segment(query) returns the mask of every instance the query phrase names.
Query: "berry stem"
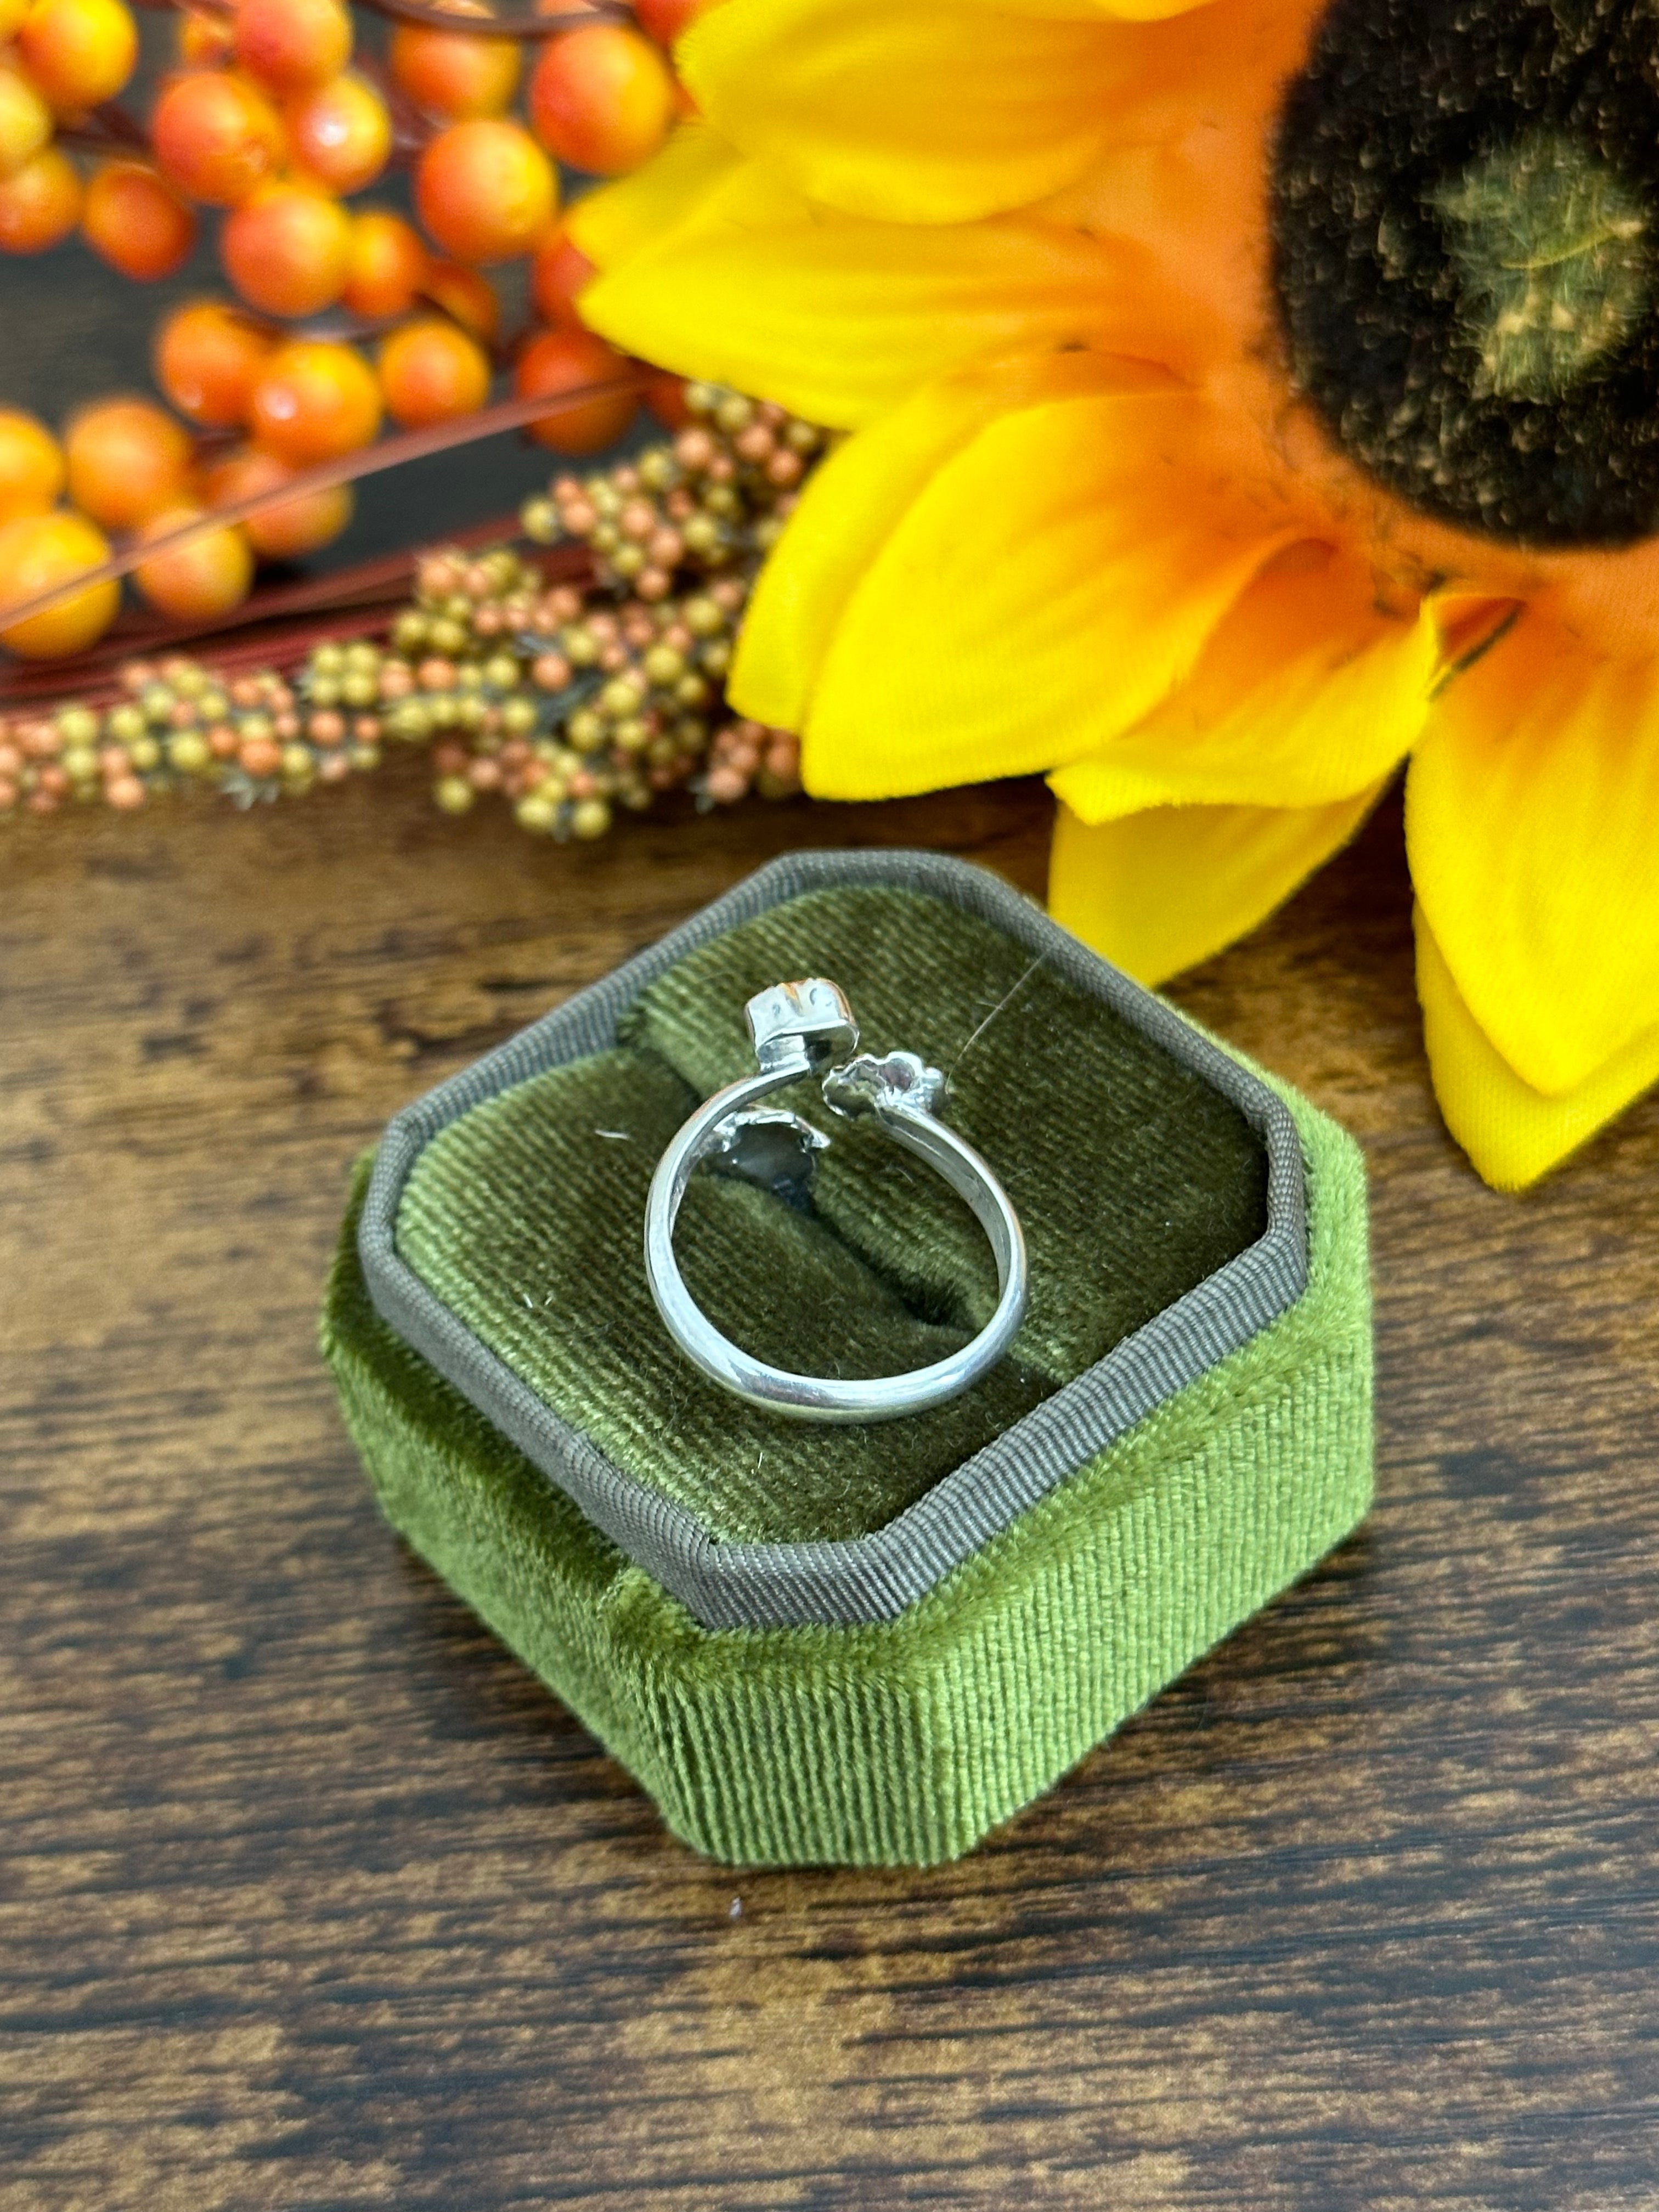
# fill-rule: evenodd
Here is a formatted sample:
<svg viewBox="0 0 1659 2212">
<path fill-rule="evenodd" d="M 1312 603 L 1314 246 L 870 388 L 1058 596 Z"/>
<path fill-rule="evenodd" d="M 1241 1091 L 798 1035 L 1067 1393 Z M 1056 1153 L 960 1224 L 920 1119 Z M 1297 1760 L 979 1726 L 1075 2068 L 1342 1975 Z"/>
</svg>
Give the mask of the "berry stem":
<svg viewBox="0 0 1659 2212">
<path fill-rule="evenodd" d="M 628 0 L 592 0 L 593 4 L 548 14 L 509 15 L 493 14 L 487 17 L 472 17 L 459 24 L 454 11 L 423 0 L 361 0 L 370 11 L 402 21 L 451 32 L 464 30 L 465 34 L 539 41 L 568 30 L 603 21 L 632 22 L 635 12 Z M 173 4 L 184 4 L 184 0 L 173 0 Z"/>
<path fill-rule="evenodd" d="M 119 579 L 160 554 L 177 552 L 205 533 L 234 526 L 272 507 L 494 434 L 517 428 L 623 392 L 643 395 L 648 379 L 642 371 L 574 388 L 556 396 L 506 400 L 468 416 L 393 437 L 298 472 L 277 487 L 226 504 L 161 537 L 125 548 L 95 569 L 83 571 L 3 612 L 8 629 L 104 582 Z"/>
<path fill-rule="evenodd" d="M 354 66 L 373 85 L 385 104 L 392 125 L 392 165 L 405 168 L 412 165 L 442 126 L 423 112 L 401 88 L 380 57 L 366 53 L 356 56 Z"/>
<path fill-rule="evenodd" d="M 111 101 L 101 104 L 72 125 L 59 123 L 55 134 L 58 143 L 66 149 L 100 155 L 137 152 L 150 158 L 149 142 L 143 127 L 119 103 Z"/>
</svg>

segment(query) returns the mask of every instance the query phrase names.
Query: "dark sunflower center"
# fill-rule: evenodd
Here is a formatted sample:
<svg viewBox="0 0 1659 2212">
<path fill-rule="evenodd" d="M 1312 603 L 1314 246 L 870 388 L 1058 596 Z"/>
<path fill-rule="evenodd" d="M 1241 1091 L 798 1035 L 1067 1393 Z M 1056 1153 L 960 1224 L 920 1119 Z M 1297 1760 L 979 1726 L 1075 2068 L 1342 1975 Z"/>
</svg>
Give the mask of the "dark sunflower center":
<svg viewBox="0 0 1659 2212">
<path fill-rule="evenodd" d="M 1274 283 L 1295 380 L 1342 447 L 1394 492 L 1433 515 L 1503 538 L 1544 544 L 1622 544 L 1659 530 L 1659 0 L 1332 0 L 1283 106 L 1271 185 Z"/>
</svg>

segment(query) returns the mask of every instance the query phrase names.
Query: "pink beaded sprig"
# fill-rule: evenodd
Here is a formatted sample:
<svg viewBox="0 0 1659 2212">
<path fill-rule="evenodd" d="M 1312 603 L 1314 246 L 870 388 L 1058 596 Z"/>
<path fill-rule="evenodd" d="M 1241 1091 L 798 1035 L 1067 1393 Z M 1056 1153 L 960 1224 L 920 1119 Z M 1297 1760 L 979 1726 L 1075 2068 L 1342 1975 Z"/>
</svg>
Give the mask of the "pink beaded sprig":
<svg viewBox="0 0 1659 2212">
<path fill-rule="evenodd" d="M 730 714 L 723 687 L 752 582 L 824 443 L 823 433 L 777 407 L 695 383 L 684 393 L 692 422 L 673 440 L 586 478 L 563 474 L 520 512 L 526 548 L 437 549 L 419 559 L 412 602 L 366 635 L 313 643 L 296 665 L 246 669 L 176 654 L 123 665 L 116 698 L 0 719 L 0 814 L 49 815 L 68 802 L 99 800 L 125 812 L 189 787 L 217 790 L 241 805 L 301 794 L 378 767 L 388 743 L 429 744 L 436 804 L 459 814 L 488 793 L 509 800 L 522 828 L 556 838 L 596 839 L 611 828 L 617 808 L 643 812 L 664 793 L 687 787 L 702 805 L 730 805 L 751 793 L 782 799 L 800 790 L 796 738 Z M 585 582 L 549 580 L 534 548 L 585 548 L 592 574 Z"/>
</svg>

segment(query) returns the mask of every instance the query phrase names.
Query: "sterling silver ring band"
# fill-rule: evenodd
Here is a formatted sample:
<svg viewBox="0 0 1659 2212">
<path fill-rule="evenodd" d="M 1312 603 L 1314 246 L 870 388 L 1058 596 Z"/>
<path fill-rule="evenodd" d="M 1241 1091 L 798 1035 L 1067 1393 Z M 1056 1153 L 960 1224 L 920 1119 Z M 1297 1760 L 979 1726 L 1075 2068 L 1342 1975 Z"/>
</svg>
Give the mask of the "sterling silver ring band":
<svg viewBox="0 0 1659 2212">
<path fill-rule="evenodd" d="M 1027 1300 L 1028 1268 L 1023 1231 L 1004 1188 L 981 1155 L 937 1117 L 944 1077 L 910 1052 L 854 1057 L 859 1033 L 845 996 L 834 982 L 813 978 L 778 985 L 750 1000 L 745 1009 L 760 1072 L 717 1091 L 680 1128 L 657 1165 L 647 1199 L 644 1244 L 647 1274 L 658 1310 L 679 1348 L 707 1375 L 733 1395 L 786 1418 L 842 1424 L 880 1421 L 917 1413 L 959 1396 L 1003 1358 L 1020 1323 Z M 673 1250 L 673 1228 L 688 1184 L 700 1164 L 761 1184 L 804 1210 L 816 1153 L 830 1140 L 794 1114 L 759 1109 L 765 1097 L 809 1075 L 820 1076 L 825 1103 L 843 1118 L 871 1114 L 887 1135 L 945 1177 L 972 1209 L 990 1242 L 999 1273 L 1000 1301 L 980 1334 L 944 1360 L 904 1374 L 866 1379 L 817 1377 L 793 1373 L 754 1358 L 720 1333 L 695 1304 L 682 1277 Z"/>
</svg>

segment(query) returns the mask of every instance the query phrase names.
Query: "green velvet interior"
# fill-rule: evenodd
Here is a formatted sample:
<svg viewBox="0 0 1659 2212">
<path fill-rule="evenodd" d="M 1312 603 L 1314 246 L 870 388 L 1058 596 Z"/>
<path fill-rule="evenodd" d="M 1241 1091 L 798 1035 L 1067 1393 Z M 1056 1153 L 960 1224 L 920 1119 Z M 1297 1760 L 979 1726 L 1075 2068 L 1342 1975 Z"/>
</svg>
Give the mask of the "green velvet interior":
<svg viewBox="0 0 1659 2212">
<path fill-rule="evenodd" d="M 996 928 L 938 899 L 884 887 L 847 886 L 799 896 L 690 954 L 635 1002 L 616 1048 L 533 1079 L 473 1109 L 426 1147 L 406 1186 L 396 1231 L 401 1256 L 507 1365 L 618 1464 L 657 1484 L 725 1540 L 854 1537 L 883 1525 L 958 1463 L 1263 1233 L 1267 1162 L 1259 1139 L 1229 1102 Z M 698 1099 L 753 1067 L 742 1007 L 757 989 L 807 973 L 831 975 L 849 994 L 866 1049 L 911 1048 L 948 1071 L 948 1119 L 991 1161 L 1021 1214 L 1031 1256 L 1030 1306 L 1010 1358 L 963 1400 L 902 1423 L 839 1428 L 783 1422 L 708 1383 L 671 1343 L 652 1304 L 641 1261 L 645 1195 L 658 1157 Z M 995 1273 L 981 1231 L 955 1194 L 866 1123 L 842 1122 L 807 1085 L 767 1103 L 792 1106 L 830 1134 L 809 1218 L 750 1186 L 704 1172 L 692 1182 L 676 1244 L 694 1295 L 725 1332 L 775 1364 L 807 1372 L 874 1375 L 927 1364 L 982 1327 L 996 1300 Z"/>
</svg>

